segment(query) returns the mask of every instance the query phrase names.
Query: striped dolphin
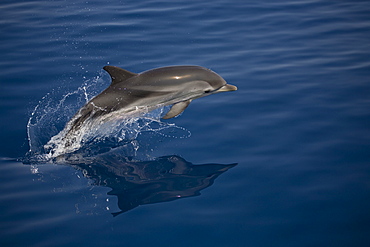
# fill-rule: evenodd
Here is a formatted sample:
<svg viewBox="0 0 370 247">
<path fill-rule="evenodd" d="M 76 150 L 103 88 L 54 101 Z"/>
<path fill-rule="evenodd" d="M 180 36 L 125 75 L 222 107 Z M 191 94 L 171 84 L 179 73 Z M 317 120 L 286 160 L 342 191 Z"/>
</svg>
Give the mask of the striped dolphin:
<svg viewBox="0 0 370 247">
<path fill-rule="evenodd" d="M 171 109 L 166 114 L 163 119 L 173 118 L 181 113 L 185 110 L 192 100 L 216 93 L 237 90 L 237 87 L 227 84 L 223 78 L 209 69 L 198 66 L 177 66 L 163 67 L 150 70 L 138 74 L 113 66 L 105 66 L 103 69 L 108 72 L 111 77 L 112 81 L 109 87 L 93 98 L 77 112 L 68 124 L 69 128 L 68 134 L 80 128 L 87 119 L 93 120 L 99 117 L 115 114 L 130 116 L 150 111 L 163 106 L 172 105 Z"/>
</svg>

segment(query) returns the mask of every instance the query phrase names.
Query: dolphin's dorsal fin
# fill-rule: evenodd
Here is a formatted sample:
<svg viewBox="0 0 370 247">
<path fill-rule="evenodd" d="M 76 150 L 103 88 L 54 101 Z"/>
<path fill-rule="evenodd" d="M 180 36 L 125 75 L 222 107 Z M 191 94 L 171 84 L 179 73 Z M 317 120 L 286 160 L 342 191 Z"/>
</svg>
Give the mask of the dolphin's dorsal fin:
<svg viewBox="0 0 370 247">
<path fill-rule="evenodd" d="M 165 119 L 169 119 L 174 117 L 178 115 L 184 111 L 191 102 L 191 100 L 186 100 L 188 101 L 184 101 L 177 103 L 173 104 L 173 106 L 171 108 L 164 117 L 161 118 Z"/>
<path fill-rule="evenodd" d="M 111 77 L 112 81 L 111 85 L 124 81 L 132 77 L 137 75 L 137 74 L 123 69 L 118 67 L 112 66 L 107 66 L 103 67 L 103 69 L 108 72 Z"/>
</svg>

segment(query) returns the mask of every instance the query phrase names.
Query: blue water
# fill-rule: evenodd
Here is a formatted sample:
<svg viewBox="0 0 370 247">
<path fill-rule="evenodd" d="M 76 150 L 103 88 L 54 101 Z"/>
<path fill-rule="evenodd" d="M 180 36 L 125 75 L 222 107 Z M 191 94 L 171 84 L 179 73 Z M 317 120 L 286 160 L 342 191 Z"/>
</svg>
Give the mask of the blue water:
<svg viewBox="0 0 370 247">
<path fill-rule="evenodd" d="M 291 1 L 188 1 L 17 1 L 2 0 L 0 4 L 0 89 L 0 246 L 319 246 L 370 246 L 370 1 L 325 1 L 321 0 Z M 92 153 L 89 159 L 55 163 L 49 162 L 29 164 L 25 158 L 32 140 L 43 142 L 58 132 L 79 107 L 83 106 L 85 93 L 91 97 L 109 85 L 111 79 L 101 68 L 109 63 L 136 73 L 158 67 L 172 65 L 200 65 L 214 70 L 229 83 L 238 86 L 238 91 L 214 95 L 195 100 L 179 118 L 161 121 L 173 129 L 137 132 L 136 147 L 125 142 L 108 152 L 99 145 L 90 148 Z M 39 129 L 30 138 L 26 128 L 34 111 L 37 116 Z"/>
</svg>

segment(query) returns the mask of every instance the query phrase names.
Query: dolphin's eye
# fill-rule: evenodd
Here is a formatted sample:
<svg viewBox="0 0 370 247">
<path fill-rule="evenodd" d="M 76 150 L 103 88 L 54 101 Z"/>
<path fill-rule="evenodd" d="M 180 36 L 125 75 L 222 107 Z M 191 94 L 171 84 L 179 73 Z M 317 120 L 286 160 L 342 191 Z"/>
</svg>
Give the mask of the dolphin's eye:
<svg viewBox="0 0 370 247">
<path fill-rule="evenodd" d="M 210 91 L 212 90 L 206 90 L 203 92 L 208 93 L 212 92 Z"/>
</svg>

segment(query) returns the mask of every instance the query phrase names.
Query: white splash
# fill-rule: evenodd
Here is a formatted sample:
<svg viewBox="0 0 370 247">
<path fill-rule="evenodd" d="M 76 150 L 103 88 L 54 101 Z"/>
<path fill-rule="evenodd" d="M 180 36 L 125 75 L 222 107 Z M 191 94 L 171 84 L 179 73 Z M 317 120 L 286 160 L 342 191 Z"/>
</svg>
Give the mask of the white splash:
<svg viewBox="0 0 370 247">
<path fill-rule="evenodd" d="M 136 141 L 139 134 L 148 131 L 153 132 L 165 137 L 180 138 L 188 138 L 191 134 L 189 131 L 172 123 L 161 122 L 160 118 L 168 109 L 168 107 L 162 107 L 153 111 L 144 108 L 139 111 L 141 115 L 128 116 L 117 111 L 95 119 L 93 120 L 89 119 L 77 130 L 72 134 L 67 134 L 71 128 L 70 124 L 70 119 L 78 109 L 88 102 L 91 98 L 107 86 L 99 75 L 92 80 L 86 81 L 81 87 L 74 91 L 63 95 L 60 100 L 56 100 L 58 92 L 53 91 L 44 96 L 33 110 L 29 119 L 27 126 L 28 137 L 30 149 L 28 155 L 30 159 L 39 162 L 47 162 L 55 158 L 64 154 L 69 154 L 80 151 L 89 155 L 101 152 L 100 150 L 110 149 L 129 144 L 136 151 L 141 147 Z"/>
</svg>

